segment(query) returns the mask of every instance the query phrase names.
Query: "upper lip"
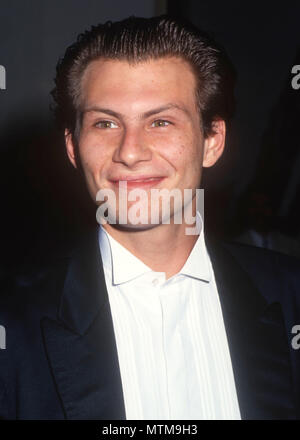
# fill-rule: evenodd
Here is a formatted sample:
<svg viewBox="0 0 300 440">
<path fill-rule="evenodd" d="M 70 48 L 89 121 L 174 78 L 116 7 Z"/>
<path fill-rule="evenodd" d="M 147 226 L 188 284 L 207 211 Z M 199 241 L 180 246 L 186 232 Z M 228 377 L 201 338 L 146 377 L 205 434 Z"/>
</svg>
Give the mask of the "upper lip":
<svg viewBox="0 0 300 440">
<path fill-rule="evenodd" d="M 145 181 L 151 179 L 161 179 L 165 176 L 149 175 L 130 175 L 126 176 L 119 176 L 108 179 L 112 181 L 114 182 L 117 181 Z"/>
</svg>

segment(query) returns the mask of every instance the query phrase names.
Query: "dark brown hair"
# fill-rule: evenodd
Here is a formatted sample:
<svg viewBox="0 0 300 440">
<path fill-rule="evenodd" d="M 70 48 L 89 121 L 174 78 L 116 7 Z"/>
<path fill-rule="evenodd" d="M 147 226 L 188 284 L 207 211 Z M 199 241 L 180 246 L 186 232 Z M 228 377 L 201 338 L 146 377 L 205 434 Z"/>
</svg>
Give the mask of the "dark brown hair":
<svg viewBox="0 0 300 440">
<path fill-rule="evenodd" d="M 69 129 L 74 135 L 78 119 L 80 91 L 80 82 L 85 69 L 90 62 L 99 58 L 122 60 L 126 60 L 131 63 L 171 56 L 177 56 L 188 62 L 194 71 L 197 83 L 196 98 L 202 121 L 205 136 L 211 133 L 213 120 L 220 118 L 227 122 L 231 119 L 234 109 L 234 93 L 235 71 L 223 48 L 216 43 L 209 35 L 199 30 L 190 23 L 165 15 L 151 18 L 130 17 L 118 22 L 108 22 L 94 26 L 89 30 L 79 35 L 76 42 L 68 47 L 63 58 L 59 60 L 56 70 L 55 87 L 51 93 L 55 102 L 54 111 L 60 127 Z"/>
</svg>

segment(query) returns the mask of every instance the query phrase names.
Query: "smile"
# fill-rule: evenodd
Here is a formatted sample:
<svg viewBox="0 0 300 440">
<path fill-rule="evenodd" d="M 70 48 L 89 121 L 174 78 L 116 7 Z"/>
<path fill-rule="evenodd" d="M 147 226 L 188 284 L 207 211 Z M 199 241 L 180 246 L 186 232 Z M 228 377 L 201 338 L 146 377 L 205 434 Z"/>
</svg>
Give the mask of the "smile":
<svg viewBox="0 0 300 440">
<path fill-rule="evenodd" d="M 121 178 L 117 180 L 111 180 L 114 186 L 118 186 L 122 182 L 126 182 L 127 186 L 127 188 L 142 188 L 149 187 L 149 188 L 160 183 L 165 177 L 159 176 L 161 177 L 147 177 L 129 178 L 127 177 Z"/>
</svg>

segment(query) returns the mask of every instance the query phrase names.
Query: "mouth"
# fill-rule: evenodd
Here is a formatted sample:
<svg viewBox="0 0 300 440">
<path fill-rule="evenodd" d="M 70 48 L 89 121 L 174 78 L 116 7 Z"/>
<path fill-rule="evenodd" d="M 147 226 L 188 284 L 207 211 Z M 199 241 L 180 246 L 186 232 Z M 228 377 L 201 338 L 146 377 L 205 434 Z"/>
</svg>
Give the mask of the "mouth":
<svg viewBox="0 0 300 440">
<path fill-rule="evenodd" d="M 119 184 L 122 183 L 122 184 L 126 183 L 127 185 L 127 189 L 141 188 L 145 189 L 153 187 L 158 185 L 166 178 L 162 176 L 149 176 L 151 177 L 139 176 L 133 177 L 124 176 L 124 177 L 116 179 L 110 180 L 110 181 L 113 185 L 114 186 L 119 188 Z"/>
</svg>

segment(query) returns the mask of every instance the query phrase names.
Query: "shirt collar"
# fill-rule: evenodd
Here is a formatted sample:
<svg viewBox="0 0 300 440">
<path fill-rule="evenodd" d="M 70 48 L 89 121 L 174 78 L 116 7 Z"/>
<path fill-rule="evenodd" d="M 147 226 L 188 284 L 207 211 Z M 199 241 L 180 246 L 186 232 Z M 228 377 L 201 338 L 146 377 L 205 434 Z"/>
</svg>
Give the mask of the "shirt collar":
<svg viewBox="0 0 300 440">
<path fill-rule="evenodd" d="M 99 232 L 99 242 L 102 259 L 104 268 L 110 272 L 112 277 L 112 283 L 115 285 L 127 282 L 144 274 L 153 270 L 146 265 L 118 242 L 100 225 Z"/>
<path fill-rule="evenodd" d="M 145 264 L 117 241 L 100 225 L 99 230 L 99 244 L 104 268 L 110 272 L 113 285 L 121 284 L 132 280 L 148 272 L 153 272 L 151 268 Z M 197 240 L 187 260 L 181 270 L 175 276 L 180 274 L 186 276 L 209 282 L 211 278 L 211 274 L 209 264 L 209 257 L 205 246 L 203 222 L 199 213 L 197 211 L 196 222 L 196 226 L 200 232 Z"/>
<path fill-rule="evenodd" d="M 204 228 L 202 219 L 198 211 L 197 213 L 196 220 L 196 224 L 197 228 L 200 232 L 197 240 L 186 262 L 182 268 L 179 273 L 190 277 L 209 282 L 211 279 L 210 262 L 204 239 Z"/>
</svg>

